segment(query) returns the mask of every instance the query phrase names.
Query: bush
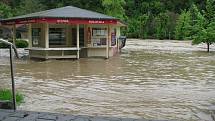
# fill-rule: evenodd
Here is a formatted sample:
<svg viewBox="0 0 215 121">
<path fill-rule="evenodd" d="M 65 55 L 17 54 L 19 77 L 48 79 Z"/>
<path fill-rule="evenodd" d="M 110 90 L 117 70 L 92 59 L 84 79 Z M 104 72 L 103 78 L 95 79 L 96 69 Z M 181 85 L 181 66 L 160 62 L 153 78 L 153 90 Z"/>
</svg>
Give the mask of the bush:
<svg viewBox="0 0 215 121">
<path fill-rule="evenodd" d="M 11 90 L 7 89 L 0 89 L 0 100 L 3 101 L 8 101 L 12 100 L 12 94 Z M 22 103 L 24 100 L 24 96 L 22 94 L 18 93 L 16 93 L 16 100 L 18 105 Z"/>
<path fill-rule="evenodd" d="M 28 42 L 24 40 L 16 40 L 15 44 L 16 42 L 16 47 L 19 48 L 24 48 L 28 47 Z"/>
<path fill-rule="evenodd" d="M 8 48 L 9 46 L 3 43 L 0 43 L 0 48 Z"/>
<path fill-rule="evenodd" d="M 15 43 L 17 48 L 24 48 L 28 47 L 28 42 L 24 40 L 16 40 L 16 42 Z M 0 42 L 0 48 L 8 48 L 9 46 L 5 44 Z"/>
</svg>

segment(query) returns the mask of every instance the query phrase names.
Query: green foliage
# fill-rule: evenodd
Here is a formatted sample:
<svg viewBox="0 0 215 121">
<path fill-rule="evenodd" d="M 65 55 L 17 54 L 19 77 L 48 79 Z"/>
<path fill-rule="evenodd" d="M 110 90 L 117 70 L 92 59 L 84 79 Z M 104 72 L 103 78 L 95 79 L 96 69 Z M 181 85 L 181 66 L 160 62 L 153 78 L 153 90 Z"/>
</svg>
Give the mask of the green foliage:
<svg viewBox="0 0 215 121">
<path fill-rule="evenodd" d="M 27 48 L 28 46 L 28 42 L 25 40 L 16 40 L 16 42 L 15 43 L 17 48 Z"/>
<path fill-rule="evenodd" d="M 190 38 L 194 39 L 196 35 L 199 31 L 201 31 L 200 27 L 201 29 L 204 25 L 203 26 L 205 19 L 204 17 L 198 9 L 196 5 L 194 4 L 193 4 L 189 11 L 190 11 L 191 15 L 192 24 L 191 22 L 192 29 L 191 34 L 192 37 Z"/>
<path fill-rule="evenodd" d="M 106 14 L 112 16 L 113 16 L 122 20 L 125 18 L 125 11 L 123 7 L 125 5 L 125 1 L 123 0 L 103 0 L 102 3 L 102 4 L 105 9 L 104 9 Z"/>
<path fill-rule="evenodd" d="M 27 48 L 28 46 L 28 42 L 25 40 L 21 40 L 17 39 L 15 42 L 16 47 L 19 48 Z M 5 44 L 0 42 L 0 48 L 8 48 L 9 46 Z"/>
<path fill-rule="evenodd" d="M 169 22 L 169 16 L 165 13 L 160 13 L 156 18 L 156 37 L 160 39 L 164 39 L 167 38 L 167 25 Z"/>
<path fill-rule="evenodd" d="M 204 13 L 205 17 L 209 23 L 215 20 L 215 0 L 207 0 L 206 5 L 206 9 Z"/>
<path fill-rule="evenodd" d="M 138 21 L 140 28 L 139 33 L 139 37 L 142 38 L 147 38 L 148 34 L 147 36 L 148 32 L 147 27 L 147 24 L 149 20 L 149 16 L 145 14 L 141 16 L 140 15 Z"/>
<path fill-rule="evenodd" d="M 177 23 L 175 33 L 176 39 L 180 40 L 184 40 L 190 37 L 191 36 L 190 32 L 191 34 L 191 21 L 192 23 L 191 19 L 191 15 L 189 11 L 183 11 L 179 17 L 177 21 Z"/>
<path fill-rule="evenodd" d="M 0 89 L 0 100 L 5 101 L 11 101 L 12 99 L 12 95 L 11 90 L 7 89 Z M 18 105 L 22 103 L 24 100 L 24 96 L 22 94 L 18 93 L 16 93 L 16 100 Z"/>
<path fill-rule="evenodd" d="M 40 11 L 45 10 L 45 6 L 42 4 L 37 0 L 22 0 L 19 5 L 16 9 L 16 15 L 22 15 L 36 12 Z"/>
<path fill-rule="evenodd" d="M 0 48 L 8 48 L 9 46 L 5 44 L 0 42 Z"/>
<path fill-rule="evenodd" d="M 128 23 L 127 35 L 128 37 L 143 38 L 152 38 L 165 39 L 170 38 L 175 39 L 176 36 L 181 39 L 192 39 L 196 31 L 192 30 L 192 32 L 190 27 L 185 26 L 185 32 L 182 32 L 179 28 L 178 21 L 177 24 L 178 28 L 176 28 L 176 20 L 178 20 L 178 15 L 183 13 L 186 10 L 190 9 L 191 19 L 191 27 L 195 24 L 196 17 L 195 13 L 201 13 L 203 10 L 208 14 L 203 16 L 211 21 L 214 17 L 215 13 L 213 12 L 215 8 L 212 0 L 206 3 L 206 0 L 1 0 L 0 5 L 0 18 L 7 18 L 13 16 L 36 12 L 48 9 L 52 9 L 54 8 L 72 5 L 81 8 L 95 11 L 110 15 L 120 19 Z M 199 8 L 201 11 L 199 12 L 195 12 Z M 178 34 L 179 31 L 183 34 Z M 207 4 L 207 10 L 205 9 Z M 194 5 L 197 6 L 190 7 Z M 185 36 L 184 34 L 189 34 Z M 184 30 L 184 27 L 181 29 Z M 175 35 L 176 32 L 178 35 Z"/>
<path fill-rule="evenodd" d="M 0 3 L 0 18 L 5 18 L 12 17 L 13 16 L 11 7 L 1 2 Z"/>
<path fill-rule="evenodd" d="M 127 36 L 131 38 L 139 38 L 139 34 L 140 26 L 138 21 L 136 21 L 136 18 L 132 18 L 128 20 L 129 27 L 128 28 Z"/>
<path fill-rule="evenodd" d="M 147 31 L 148 33 L 147 28 L 147 26 L 146 26 L 149 19 L 149 16 L 145 14 L 136 18 L 132 19 L 129 20 L 129 24 L 130 26 L 128 32 L 128 36 L 134 38 L 147 38 Z"/>
<path fill-rule="evenodd" d="M 212 23 L 209 23 L 206 27 L 201 29 L 196 35 L 194 38 L 195 39 L 191 42 L 194 44 L 207 43 L 211 45 L 213 43 L 215 43 L 215 22 L 210 22 Z"/>
<path fill-rule="evenodd" d="M 215 0 L 207 0 L 206 6 L 206 10 L 202 13 L 204 13 L 204 16 L 201 16 L 199 15 L 196 21 L 196 23 L 193 27 L 193 29 L 196 33 L 192 42 L 192 44 L 196 44 L 205 43 L 207 44 L 207 51 L 209 52 L 210 45 L 214 43 L 215 43 L 215 21 L 214 17 L 215 9 L 214 4 L 215 6 Z"/>
</svg>

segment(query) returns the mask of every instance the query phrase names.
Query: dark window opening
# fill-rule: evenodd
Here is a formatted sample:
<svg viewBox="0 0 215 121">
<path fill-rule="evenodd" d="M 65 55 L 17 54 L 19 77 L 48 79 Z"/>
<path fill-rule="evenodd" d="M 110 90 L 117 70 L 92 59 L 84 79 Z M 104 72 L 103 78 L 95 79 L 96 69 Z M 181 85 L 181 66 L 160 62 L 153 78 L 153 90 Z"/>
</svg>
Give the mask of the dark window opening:
<svg viewBox="0 0 215 121">
<path fill-rule="evenodd" d="M 49 45 L 66 45 L 66 35 L 65 37 L 66 33 L 65 35 L 66 32 L 64 28 L 50 28 L 49 31 Z"/>
<path fill-rule="evenodd" d="M 0 29 L 0 38 L 3 38 L 3 30 Z"/>
<path fill-rule="evenodd" d="M 39 28 L 33 28 L 32 31 L 32 46 L 35 47 L 39 45 L 39 42 L 41 38 L 41 29 Z"/>
<path fill-rule="evenodd" d="M 79 45 L 80 47 L 84 47 L 84 28 L 80 28 L 79 31 Z M 74 28 L 72 30 L 72 46 L 75 46 L 76 48 L 77 44 L 77 30 L 78 29 Z"/>
</svg>

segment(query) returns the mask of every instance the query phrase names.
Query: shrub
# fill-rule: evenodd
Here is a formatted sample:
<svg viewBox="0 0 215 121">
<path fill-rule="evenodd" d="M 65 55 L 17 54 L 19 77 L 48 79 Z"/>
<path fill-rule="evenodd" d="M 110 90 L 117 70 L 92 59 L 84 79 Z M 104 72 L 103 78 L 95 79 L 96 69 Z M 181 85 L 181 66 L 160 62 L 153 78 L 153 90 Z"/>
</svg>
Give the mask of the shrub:
<svg viewBox="0 0 215 121">
<path fill-rule="evenodd" d="M 24 48 L 28 47 L 28 42 L 24 40 L 16 40 L 15 44 L 16 42 L 16 47 L 19 48 Z"/>
<path fill-rule="evenodd" d="M 11 90 L 7 89 L 0 89 L 0 100 L 5 101 L 13 100 L 12 99 L 12 94 Z M 21 94 L 20 93 L 16 93 L 16 100 L 18 105 L 22 103 L 24 100 L 24 96 Z"/>
<path fill-rule="evenodd" d="M 15 44 L 16 42 L 16 47 L 19 48 L 24 48 L 28 47 L 28 42 L 24 40 L 18 40 L 20 39 L 16 40 Z M 9 46 L 5 44 L 0 42 L 0 48 L 8 48 Z"/>
<path fill-rule="evenodd" d="M 0 48 L 8 48 L 9 46 L 3 43 L 0 43 Z"/>
</svg>

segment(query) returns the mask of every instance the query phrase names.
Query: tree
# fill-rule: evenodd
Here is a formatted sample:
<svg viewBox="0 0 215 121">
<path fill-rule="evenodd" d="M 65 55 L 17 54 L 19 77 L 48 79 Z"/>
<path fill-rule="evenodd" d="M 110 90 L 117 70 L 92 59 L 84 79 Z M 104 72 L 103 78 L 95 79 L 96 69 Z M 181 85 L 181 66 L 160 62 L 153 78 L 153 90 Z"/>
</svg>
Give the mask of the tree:
<svg viewBox="0 0 215 121">
<path fill-rule="evenodd" d="M 162 40 L 163 39 L 167 37 L 167 27 L 169 20 L 169 16 L 165 13 L 160 13 L 156 18 L 156 37 Z"/>
<path fill-rule="evenodd" d="M 210 23 L 200 30 L 194 38 L 194 41 L 193 39 L 192 44 L 196 44 L 205 43 L 207 44 L 207 52 L 211 51 L 210 50 L 210 45 L 214 43 L 215 43 L 215 21 L 214 21 Z"/>
<path fill-rule="evenodd" d="M 33 0 L 22 0 L 18 7 L 16 9 L 17 12 L 16 15 L 22 15 L 31 13 L 38 12 L 44 10 L 45 10 L 45 6 L 44 5 L 39 2 L 41 1 Z"/>
<path fill-rule="evenodd" d="M 192 35 L 190 34 L 191 32 L 191 15 L 189 11 L 183 11 L 179 17 L 177 21 L 176 30 L 175 29 L 176 39 L 181 40 L 183 40 L 188 38 Z"/>
<path fill-rule="evenodd" d="M 105 8 L 104 10 L 107 15 L 113 16 L 122 20 L 126 17 L 125 15 L 125 11 L 123 7 L 125 5 L 125 1 L 123 0 L 103 0 L 102 3 L 103 7 Z"/>
<path fill-rule="evenodd" d="M 211 6 L 207 6 L 207 10 L 206 9 L 206 0 L 147 0 L 0 0 L 1 7 L 0 10 L 0 16 L 5 18 L 14 16 L 36 12 L 41 11 L 46 9 L 50 9 L 72 5 L 73 6 L 98 12 L 113 16 L 122 20 L 128 23 L 128 27 L 129 37 L 148 38 L 167 38 L 166 34 L 169 34 L 169 38 L 174 38 L 176 37 L 175 33 L 179 32 L 181 33 L 176 36 L 182 36 L 181 39 L 186 39 L 187 37 L 191 40 L 196 32 L 194 31 L 190 31 L 193 25 L 196 24 L 196 19 L 194 14 L 199 12 L 195 12 L 196 9 L 203 10 L 207 13 L 211 13 L 206 16 L 204 13 L 204 15 L 207 19 L 212 18 L 215 14 L 215 13 L 207 11 L 211 10 L 213 11 L 215 5 L 213 5 L 211 1 Z M 194 13 L 190 9 L 191 19 L 191 23 L 190 27 L 182 27 L 181 26 L 182 30 L 178 29 L 179 28 L 179 19 L 177 22 L 178 27 L 176 32 L 176 19 L 178 19 L 178 15 L 182 15 L 183 12 L 189 9 L 192 4 L 197 6 L 194 7 Z M 167 25 L 163 26 L 166 20 L 164 17 L 160 15 L 165 13 L 168 17 Z M 2 8 L 2 2 L 5 5 Z M 183 34 L 187 34 L 188 32 L 189 36 Z M 146 15 L 147 17 L 147 22 L 146 19 Z"/>
<path fill-rule="evenodd" d="M 13 16 L 11 7 L 1 2 L 0 3 L 0 18 L 7 18 Z"/>
<path fill-rule="evenodd" d="M 192 28 L 191 35 L 192 36 L 191 39 L 194 39 L 194 35 L 195 37 L 197 32 L 198 33 L 200 30 L 199 26 L 200 27 L 201 26 L 202 27 L 203 22 L 204 24 L 204 17 L 203 16 L 195 4 L 192 4 L 192 5 L 189 11 L 190 11 L 191 15 L 191 22 L 192 20 L 191 24 Z"/>
<path fill-rule="evenodd" d="M 138 17 L 138 22 L 139 26 L 138 24 L 139 28 L 139 37 L 141 38 L 145 38 L 143 39 L 147 38 L 147 34 L 148 30 L 147 32 L 147 26 L 146 26 L 148 22 L 149 18 L 149 16 L 145 14 L 143 15 Z"/>
<path fill-rule="evenodd" d="M 206 5 L 206 10 L 202 13 L 204 13 L 204 16 L 199 17 L 196 24 L 193 26 L 195 27 L 193 27 L 196 32 L 196 34 L 192 42 L 192 44 L 196 44 L 205 43 L 207 44 L 207 52 L 210 52 L 210 45 L 214 43 L 215 43 L 215 16 L 214 18 L 215 10 L 215 0 L 207 0 Z"/>
</svg>

